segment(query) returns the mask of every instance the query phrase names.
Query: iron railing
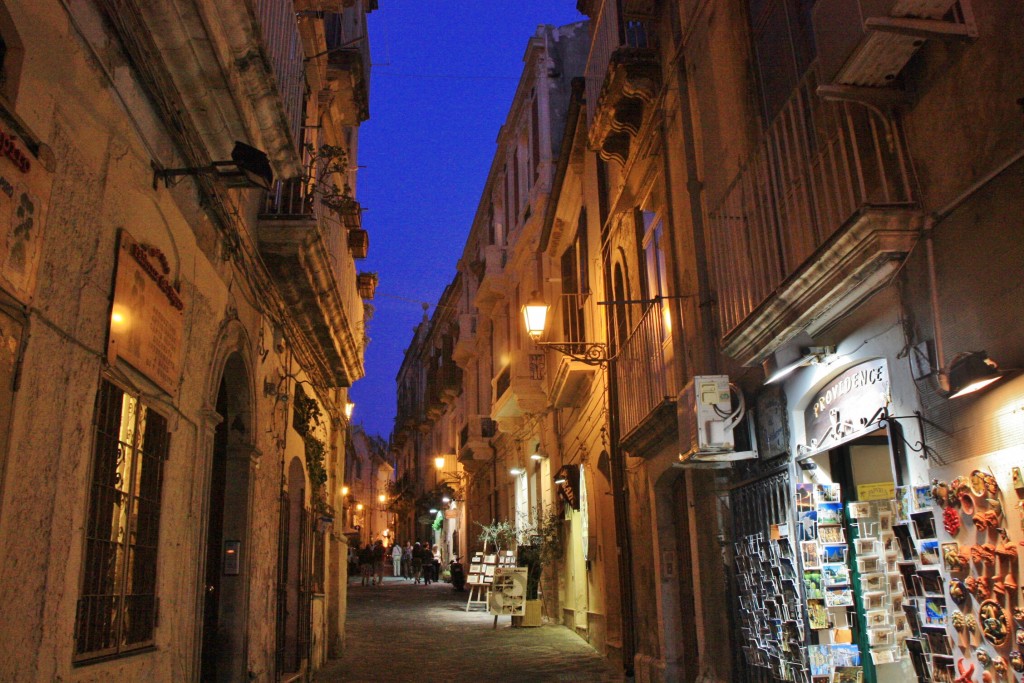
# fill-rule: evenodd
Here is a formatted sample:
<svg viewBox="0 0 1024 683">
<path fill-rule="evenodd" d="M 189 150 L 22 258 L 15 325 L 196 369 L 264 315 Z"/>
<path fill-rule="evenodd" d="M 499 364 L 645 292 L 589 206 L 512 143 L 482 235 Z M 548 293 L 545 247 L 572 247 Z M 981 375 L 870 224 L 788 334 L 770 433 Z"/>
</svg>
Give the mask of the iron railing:
<svg viewBox="0 0 1024 683">
<path fill-rule="evenodd" d="M 618 396 L 620 423 L 620 432 L 626 435 L 643 422 L 645 418 L 666 401 L 673 400 L 677 392 L 670 363 L 664 351 L 671 343 L 664 321 L 665 309 L 661 301 L 648 306 L 632 333 L 619 350 L 614 365 L 618 387 Z"/>
<path fill-rule="evenodd" d="M 305 85 L 302 47 L 293 0 L 256 0 L 256 9 L 264 41 L 264 46 L 269 57 L 276 79 L 278 88 L 288 119 L 293 139 L 297 145 L 302 139 L 301 133 L 304 89 Z"/>
<path fill-rule="evenodd" d="M 709 248 L 723 336 L 733 330 L 791 274 L 864 206 L 905 205 L 913 201 L 903 139 L 894 121 L 875 108 L 853 103 L 825 101 L 817 95 L 813 68 L 799 85 L 767 131 L 762 141 L 709 213 Z"/>
</svg>

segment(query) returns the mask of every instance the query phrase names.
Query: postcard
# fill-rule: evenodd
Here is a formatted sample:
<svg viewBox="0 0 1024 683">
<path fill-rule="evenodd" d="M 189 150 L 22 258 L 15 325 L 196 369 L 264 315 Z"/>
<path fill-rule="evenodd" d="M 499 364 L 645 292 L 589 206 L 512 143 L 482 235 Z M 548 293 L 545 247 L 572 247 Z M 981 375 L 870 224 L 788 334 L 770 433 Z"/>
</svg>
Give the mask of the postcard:
<svg viewBox="0 0 1024 683">
<path fill-rule="evenodd" d="M 857 555 L 872 554 L 876 552 L 877 539 L 873 537 L 863 537 L 855 539 L 855 547 Z"/>
<path fill-rule="evenodd" d="M 824 630 L 830 627 L 828 610 L 823 599 L 809 599 L 807 602 L 807 610 L 810 630 Z"/>
<path fill-rule="evenodd" d="M 815 489 L 816 501 L 819 505 L 823 503 L 836 503 L 841 501 L 841 486 L 838 484 L 816 484 Z"/>
<path fill-rule="evenodd" d="M 925 625 L 929 625 L 944 626 L 947 614 L 946 605 L 944 598 L 936 598 L 930 597 L 925 599 Z"/>
<path fill-rule="evenodd" d="M 857 558 L 857 562 L 858 572 L 863 574 L 877 572 L 881 570 L 880 561 L 878 555 L 865 555 Z"/>
<path fill-rule="evenodd" d="M 836 666 L 834 670 L 832 679 L 832 683 L 862 683 L 863 679 L 863 669 L 860 667 L 840 667 Z"/>
<path fill-rule="evenodd" d="M 888 610 L 884 609 L 880 609 L 876 610 L 871 610 L 866 612 L 865 617 L 868 628 L 880 628 L 888 625 L 890 615 Z"/>
<path fill-rule="evenodd" d="M 845 543 L 846 541 L 844 528 L 841 526 L 818 526 L 818 539 L 820 543 L 829 544 Z"/>
<path fill-rule="evenodd" d="M 860 577 L 862 591 L 870 591 L 874 592 L 881 591 L 886 591 L 888 586 L 888 580 L 886 574 L 882 572 L 876 572 L 872 573 L 862 573 Z"/>
<path fill-rule="evenodd" d="M 811 483 L 798 483 L 796 486 L 795 496 L 796 502 L 796 508 L 798 512 L 813 510 L 815 505 L 814 498 L 814 485 Z"/>
<path fill-rule="evenodd" d="M 823 562 L 828 563 L 846 563 L 847 560 L 848 546 L 844 544 L 837 544 L 833 545 L 824 545 L 822 548 L 822 554 Z"/>
<path fill-rule="evenodd" d="M 819 568 L 821 563 L 817 542 L 813 541 L 800 541 L 802 563 L 805 569 Z"/>
<path fill-rule="evenodd" d="M 799 528 L 798 539 L 801 541 L 813 540 L 817 539 L 817 510 L 803 511 L 799 515 Z"/>
<path fill-rule="evenodd" d="M 914 558 L 916 551 L 911 536 L 910 528 L 906 523 L 893 525 L 892 530 L 895 535 L 904 559 L 909 561 Z"/>
<path fill-rule="evenodd" d="M 941 572 L 936 568 L 934 569 L 922 569 L 917 572 L 923 592 L 927 596 L 939 596 L 943 595 L 944 584 Z"/>
<path fill-rule="evenodd" d="M 860 650 L 857 645 L 849 644 L 845 645 L 831 645 L 831 656 L 834 666 L 843 666 L 848 667 L 861 665 L 861 659 Z"/>
<path fill-rule="evenodd" d="M 872 507 L 870 502 L 850 502 L 847 504 L 848 514 L 851 519 L 860 519 L 867 518 L 872 516 Z"/>
<path fill-rule="evenodd" d="M 930 509 L 922 512 L 917 512 L 911 515 L 915 530 L 915 534 L 918 539 L 932 539 L 936 538 L 936 528 L 934 515 Z"/>
<path fill-rule="evenodd" d="M 930 510 L 932 504 L 931 489 L 931 485 L 919 485 L 913 487 L 913 507 L 914 511 L 921 511 Z"/>
<path fill-rule="evenodd" d="M 843 508 L 842 503 L 836 502 L 829 502 L 827 503 L 819 503 L 817 509 L 817 520 L 819 526 L 828 525 L 841 525 L 843 521 Z"/>
<path fill-rule="evenodd" d="M 848 585 L 850 580 L 849 568 L 846 564 L 840 563 L 827 563 L 822 565 L 822 572 L 824 584 L 826 586 Z"/>
<path fill-rule="evenodd" d="M 809 645 L 808 651 L 811 673 L 812 676 L 830 676 L 832 668 L 831 646 L 827 645 Z"/>
<path fill-rule="evenodd" d="M 824 597 L 821 571 L 804 571 L 804 581 L 805 595 L 807 599 L 817 598 L 819 599 Z"/>
<path fill-rule="evenodd" d="M 871 592 L 865 592 L 862 596 L 862 602 L 865 610 L 877 610 L 885 608 L 886 605 L 887 593 L 883 591 L 875 591 Z"/>
<path fill-rule="evenodd" d="M 852 591 L 849 586 L 834 587 L 826 588 L 826 595 L 825 597 L 826 605 L 830 607 L 849 607 L 854 605 Z"/>
</svg>

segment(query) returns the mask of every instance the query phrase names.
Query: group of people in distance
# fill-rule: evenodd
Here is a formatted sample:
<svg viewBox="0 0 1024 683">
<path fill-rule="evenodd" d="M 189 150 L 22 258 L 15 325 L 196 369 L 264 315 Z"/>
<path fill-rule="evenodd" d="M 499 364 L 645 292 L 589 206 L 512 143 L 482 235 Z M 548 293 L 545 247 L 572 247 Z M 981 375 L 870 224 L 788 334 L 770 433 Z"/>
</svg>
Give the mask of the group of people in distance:
<svg viewBox="0 0 1024 683">
<path fill-rule="evenodd" d="M 404 546 L 395 542 L 389 549 L 380 539 L 372 544 L 367 544 L 361 549 L 349 547 L 349 575 L 354 576 L 358 570 L 362 586 L 379 586 L 383 584 L 384 566 L 387 558 L 391 558 L 393 576 L 414 580 L 416 584 L 422 583 L 429 584 L 439 580 L 440 568 L 440 553 L 437 545 L 432 546 L 427 542 L 407 542 Z"/>
</svg>

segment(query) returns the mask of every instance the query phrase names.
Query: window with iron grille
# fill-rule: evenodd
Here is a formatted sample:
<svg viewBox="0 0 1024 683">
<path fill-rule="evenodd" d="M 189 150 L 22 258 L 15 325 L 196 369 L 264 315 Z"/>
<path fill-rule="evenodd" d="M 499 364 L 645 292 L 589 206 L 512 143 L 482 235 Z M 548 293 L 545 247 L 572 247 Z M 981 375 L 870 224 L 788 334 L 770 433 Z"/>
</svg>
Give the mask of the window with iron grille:
<svg viewBox="0 0 1024 683">
<path fill-rule="evenodd" d="M 149 408 L 136 397 L 107 381 L 102 380 L 95 408 L 93 458 L 81 588 L 75 624 L 75 660 L 79 661 L 119 654 L 149 646 L 153 643 L 156 620 L 156 576 L 163 463 L 167 458 L 169 443 L 167 419 Z"/>
</svg>

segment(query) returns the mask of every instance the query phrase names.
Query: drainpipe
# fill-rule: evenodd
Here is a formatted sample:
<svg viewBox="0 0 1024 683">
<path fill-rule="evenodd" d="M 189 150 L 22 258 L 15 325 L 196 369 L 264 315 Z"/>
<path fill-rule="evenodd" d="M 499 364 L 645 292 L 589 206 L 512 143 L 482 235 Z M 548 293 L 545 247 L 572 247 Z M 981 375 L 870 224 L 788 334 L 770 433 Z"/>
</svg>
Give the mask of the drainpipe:
<svg viewBox="0 0 1024 683">
<path fill-rule="evenodd" d="M 608 414 L 614 519 L 618 548 L 617 564 L 619 577 L 620 590 L 623 650 L 623 668 L 626 679 L 632 679 L 634 675 L 634 660 L 636 652 L 634 618 L 634 598 L 632 576 L 632 565 L 631 534 L 628 517 L 628 494 L 625 473 L 624 455 L 619 444 L 618 387 L 615 369 L 616 361 L 613 357 L 608 363 L 607 373 L 608 393 Z"/>
</svg>

